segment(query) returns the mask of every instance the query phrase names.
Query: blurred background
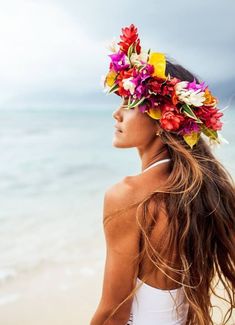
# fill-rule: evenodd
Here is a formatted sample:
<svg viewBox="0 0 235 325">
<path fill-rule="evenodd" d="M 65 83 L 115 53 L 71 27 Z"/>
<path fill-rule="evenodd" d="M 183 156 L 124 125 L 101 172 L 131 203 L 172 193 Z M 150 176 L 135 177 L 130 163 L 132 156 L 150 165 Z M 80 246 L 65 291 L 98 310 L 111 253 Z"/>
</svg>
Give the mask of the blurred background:
<svg viewBox="0 0 235 325">
<path fill-rule="evenodd" d="M 201 0 L 190 2 L 185 0 L 169 1 L 118 1 L 40 0 L 9 0 L 1 3 L 0 18 L 0 38 L 2 44 L 0 54 L 0 232 L 0 323 L 6 325 L 35 325 L 88 324 L 98 304 L 101 292 L 105 255 L 105 245 L 102 226 L 103 195 L 107 188 L 127 175 L 133 175 L 141 171 L 141 165 L 136 149 L 123 150 L 112 147 L 114 119 L 112 113 L 122 101 L 114 94 L 107 96 L 103 91 L 101 79 L 108 71 L 109 62 L 107 46 L 114 37 L 118 42 L 121 29 L 133 23 L 137 26 L 142 48 L 148 50 L 163 52 L 204 80 L 217 98 L 224 114 L 222 135 L 228 142 L 212 150 L 234 178 L 235 138 L 234 118 L 235 114 L 235 65 L 234 58 L 235 42 L 235 2 L 231 0 L 223 1 Z"/>
</svg>

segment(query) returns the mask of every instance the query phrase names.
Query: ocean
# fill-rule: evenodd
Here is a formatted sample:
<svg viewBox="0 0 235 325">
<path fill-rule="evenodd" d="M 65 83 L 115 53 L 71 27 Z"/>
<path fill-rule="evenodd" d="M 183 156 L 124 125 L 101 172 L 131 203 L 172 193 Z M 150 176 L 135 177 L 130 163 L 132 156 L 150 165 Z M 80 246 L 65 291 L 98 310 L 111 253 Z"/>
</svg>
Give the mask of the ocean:
<svg viewBox="0 0 235 325">
<path fill-rule="evenodd" d="M 80 250 L 81 242 L 91 237 L 101 227 L 102 219 L 102 201 L 105 190 L 127 174 L 138 171 L 138 162 L 134 149 L 124 150 L 113 148 L 111 144 L 114 122 L 110 111 L 60 110 L 31 110 L 1 111 L 0 144 L 1 159 L 0 170 L 0 198 L 1 202 L 0 217 L 0 282 L 18 275 L 18 273 L 32 270 L 42 263 L 52 262 L 61 263 L 77 260 L 86 252 Z"/>
<path fill-rule="evenodd" d="M 1 160 L 0 171 L 0 285 L 16 279 L 20 274 L 32 272 L 42 265 L 53 263 L 59 265 L 69 264 L 82 260 L 87 253 L 85 243 L 90 240 L 94 240 L 98 233 L 102 237 L 102 213 L 103 195 L 107 188 L 127 175 L 139 174 L 141 166 L 136 148 L 124 149 L 112 147 L 112 140 L 115 122 L 111 115 L 113 110 L 103 109 L 92 110 L 78 109 L 50 109 L 21 110 L 1 110 L 0 143 Z M 222 134 L 229 142 L 214 150 L 219 159 L 234 177 L 235 146 L 234 107 L 230 107 L 224 113 L 224 129 Z M 97 257 L 103 258 L 105 253 L 98 248 L 92 253 Z M 92 264 L 90 268 L 83 272 L 92 272 Z M 8 301 L 1 297 L 0 303 Z"/>
</svg>

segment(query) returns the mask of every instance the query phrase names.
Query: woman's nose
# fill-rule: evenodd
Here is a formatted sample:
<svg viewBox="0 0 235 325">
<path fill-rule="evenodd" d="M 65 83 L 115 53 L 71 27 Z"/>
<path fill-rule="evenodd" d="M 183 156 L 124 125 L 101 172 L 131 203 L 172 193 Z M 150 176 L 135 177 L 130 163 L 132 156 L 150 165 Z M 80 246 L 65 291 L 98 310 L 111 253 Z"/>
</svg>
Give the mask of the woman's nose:
<svg viewBox="0 0 235 325">
<path fill-rule="evenodd" d="M 119 108 L 117 109 L 112 113 L 112 117 L 115 119 L 119 120 L 120 121 L 122 117 L 121 118 L 120 109 Z"/>
</svg>

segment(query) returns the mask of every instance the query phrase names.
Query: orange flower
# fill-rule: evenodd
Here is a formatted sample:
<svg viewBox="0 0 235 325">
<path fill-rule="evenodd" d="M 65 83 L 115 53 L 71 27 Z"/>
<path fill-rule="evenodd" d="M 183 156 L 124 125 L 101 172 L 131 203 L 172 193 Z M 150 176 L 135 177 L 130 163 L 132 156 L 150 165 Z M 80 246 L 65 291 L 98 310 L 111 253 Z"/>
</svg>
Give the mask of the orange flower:
<svg viewBox="0 0 235 325">
<path fill-rule="evenodd" d="M 205 101 L 204 100 L 203 105 L 214 106 L 217 102 L 217 100 L 211 93 L 208 89 L 205 89 L 205 95 L 204 93 Z"/>
<path fill-rule="evenodd" d="M 178 100 L 177 94 L 176 96 L 175 91 L 172 95 L 172 102 L 175 106 L 179 101 Z"/>
</svg>

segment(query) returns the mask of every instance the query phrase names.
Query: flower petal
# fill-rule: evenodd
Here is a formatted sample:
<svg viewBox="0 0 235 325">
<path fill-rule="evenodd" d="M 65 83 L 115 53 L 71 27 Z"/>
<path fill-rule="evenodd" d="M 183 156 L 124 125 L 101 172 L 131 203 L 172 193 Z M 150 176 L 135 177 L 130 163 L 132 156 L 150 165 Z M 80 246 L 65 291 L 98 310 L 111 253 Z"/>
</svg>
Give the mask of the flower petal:
<svg viewBox="0 0 235 325">
<path fill-rule="evenodd" d="M 162 117 L 162 113 L 160 108 L 155 108 L 157 109 L 153 108 L 150 108 L 148 112 L 147 110 L 146 112 L 151 118 L 159 120 L 157 119 L 160 119 Z"/>
<path fill-rule="evenodd" d="M 148 62 L 150 64 L 154 66 L 154 71 L 153 76 L 156 76 L 163 79 L 166 79 L 165 72 L 166 66 L 166 62 L 165 55 L 162 53 L 156 52 L 152 52 L 150 55 Z"/>
</svg>

